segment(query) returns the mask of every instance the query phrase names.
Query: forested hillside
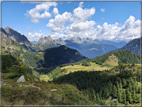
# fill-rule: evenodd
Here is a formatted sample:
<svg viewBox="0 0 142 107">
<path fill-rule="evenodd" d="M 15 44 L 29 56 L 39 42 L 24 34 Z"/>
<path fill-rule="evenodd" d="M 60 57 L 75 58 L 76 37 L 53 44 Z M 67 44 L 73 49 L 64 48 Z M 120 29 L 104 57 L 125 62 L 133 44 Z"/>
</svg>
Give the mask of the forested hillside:
<svg viewBox="0 0 142 107">
<path fill-rule="evenodd" d="M 103 64 L 106 59 L 108 59 L 109 56 L 113 54 L 114 55 L 118 57 L 118 63 L 126 63 L 124 64 L 129 63 L 140 63 L 140 55 L 136 55 L 133 53 L 129 51 L 125 50 L 119 50 L 117 51 L 112 52 L 102 55 L 104 56 L 99 56 L 93 59 L 91 59 L 91 61 L 96 63 L 99 64 Z"/>
<path fill-rule="evenodd" d="M 118 65 L 119 69 L 118 70 L 116 66 L 116 69 L 103 71 L 93 71 L 95 72 L 80 71 L 72 73 L 69 74 L 56 79 L 54 79 L 54 83 L 63 84 L 71 84 L 75 86 L 81 91 L 82 91 L 84 95 L 89 97 L 90 101 L 96 102 L 97 104 L 104 105 L 130 105 L 128 104 L 136 105 L 140 103 L 140 65 L 137 69 L 133 70 L 132 71 L 133 67 L 136 67 L 136 65 L 128 65 L 130 66 L 122 65 Z"/>
</svg>

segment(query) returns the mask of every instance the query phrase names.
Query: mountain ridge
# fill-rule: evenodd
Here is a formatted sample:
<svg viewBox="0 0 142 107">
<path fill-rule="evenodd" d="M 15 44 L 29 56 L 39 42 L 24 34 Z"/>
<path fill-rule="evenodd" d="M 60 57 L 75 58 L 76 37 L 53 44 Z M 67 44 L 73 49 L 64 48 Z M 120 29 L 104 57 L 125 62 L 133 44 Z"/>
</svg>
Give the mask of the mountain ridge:
<svg viewBox="0 0 142 107">
<path fill-rule="evenodd" d="M 9 38 L 10 38 L 15 41 L 16 41 L 21 44 L 30 44 L 30 41 L 28 40 L 26 36 L 22 35 L 16 31 L 9 27 L 6 27 L 5 30 L 9 36 Z"/>
<path fill-rule="evenodd" d="M 125 47 L 120 48 L 120 50 L 128 50 L 136 54 L 142 54 L 141 47 L 142 47 L 142 43 L 141 40 L 142 42 L 142 37 L 140 38 L 138 38 L 134 39 L 124 46 Z"/>
</svg>

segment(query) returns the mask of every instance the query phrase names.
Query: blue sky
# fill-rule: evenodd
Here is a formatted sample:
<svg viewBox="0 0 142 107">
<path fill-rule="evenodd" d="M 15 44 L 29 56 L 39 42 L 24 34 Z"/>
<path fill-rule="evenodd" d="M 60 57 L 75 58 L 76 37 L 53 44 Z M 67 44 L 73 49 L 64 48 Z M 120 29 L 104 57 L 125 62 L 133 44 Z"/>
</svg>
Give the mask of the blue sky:
<svg viewBox="0 0 142 107">
<path fill-rule="evenodd" d="M 128 40 L 136 38 L 140 36 L 140 31 L 139 33 L 140 27 L 140 3 L 138 2 L 51 2 L 45 3 L 39 2 L 41 3 L 25 2 L 2 2 L 2 27 L 4 28 L 8 26 L 26 36 L 27 36 L 30 41 L 36 41 L 41 37 L 51 35 L 51 37 L 56 39 L 57 38 L 61 37 L 66 38 L 70 38 L 76 36 L 85 37 L 89 37 L 95 39 L 99 39 L 114 40 L 118 41 L 119 40 Z M 54 8 L 56 8 L 56 12 L 53 12 Z M 42 6 L 46 6 L 43 9 Z M 37 4 L 39 8 L 35 8 L 37 7 Z"/>
</svg>

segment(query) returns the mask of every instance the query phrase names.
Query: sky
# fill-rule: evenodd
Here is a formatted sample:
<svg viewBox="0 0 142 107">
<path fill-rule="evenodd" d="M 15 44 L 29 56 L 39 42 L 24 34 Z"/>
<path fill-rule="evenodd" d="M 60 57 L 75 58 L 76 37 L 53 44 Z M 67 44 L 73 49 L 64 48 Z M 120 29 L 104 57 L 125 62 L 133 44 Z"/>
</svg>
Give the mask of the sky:
<svg viewBox="0 0 142 107">
<path fill-rule="evenodd" d="M 61 38 L 66 39 L 74 37 L 79 37 L 84 38 L 88 37 L 94 39 L 102 40 L 121 41 L 128 41 L 132 39 L 140 37 L 140 22 L 141 16 L 140 11 L 141 7 L 140 2 L 2 2 L 2 27 L 4 28 L 8 26 L 22 34 L 23 34 L 31 41 L 38 41 L 41 37 L 45 37 L 49 35 L 54 39 Z"/>
</svg>

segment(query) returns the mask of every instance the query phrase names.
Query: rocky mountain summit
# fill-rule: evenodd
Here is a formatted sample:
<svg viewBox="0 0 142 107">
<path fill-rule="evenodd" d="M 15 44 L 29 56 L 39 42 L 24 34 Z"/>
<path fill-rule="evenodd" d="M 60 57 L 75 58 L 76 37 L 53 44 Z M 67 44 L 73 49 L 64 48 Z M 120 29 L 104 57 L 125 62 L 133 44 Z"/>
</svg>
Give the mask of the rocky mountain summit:
<svg viewBox="0 0 142 107">
<path fill-rule="evenodd" d="M 13 40 L 14 41 L 15 41 L 21 44 L 31 44 L 29 40 L 23 35 L 22 35 L 16 31 L 9 27 L 6 27 L 4 30 L 6 31 L 3 31 L 7 33 L 7 37 Z"/>
</svg>

